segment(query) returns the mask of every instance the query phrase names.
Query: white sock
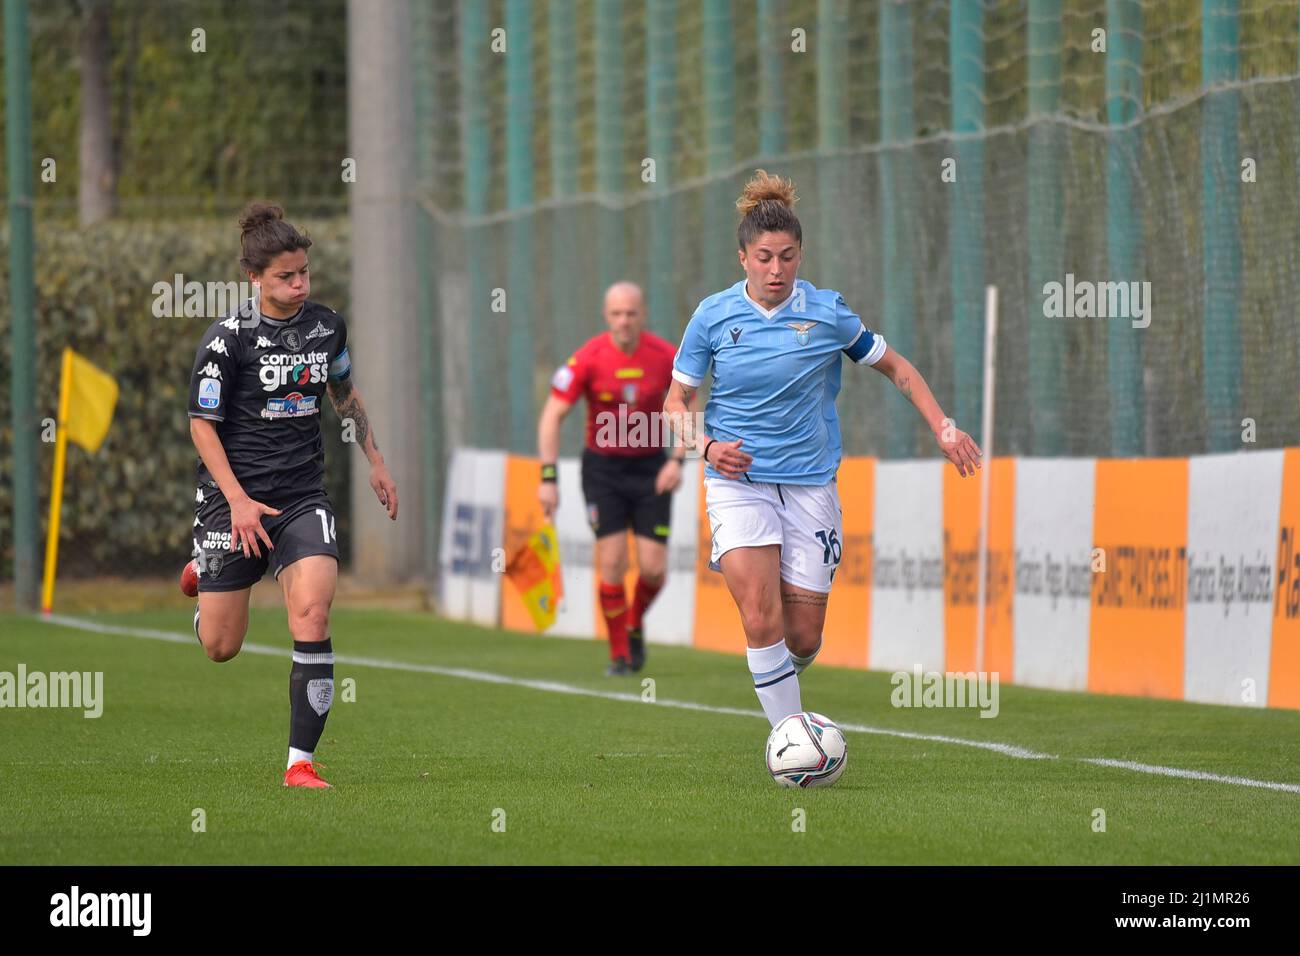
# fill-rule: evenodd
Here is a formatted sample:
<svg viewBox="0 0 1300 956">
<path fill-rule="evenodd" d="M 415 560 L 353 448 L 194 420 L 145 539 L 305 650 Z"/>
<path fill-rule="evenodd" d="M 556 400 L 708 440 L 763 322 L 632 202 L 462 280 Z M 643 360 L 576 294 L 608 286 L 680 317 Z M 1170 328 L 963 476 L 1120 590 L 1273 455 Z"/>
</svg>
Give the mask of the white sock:
<svg viewBox="0 0 1300 956">
<path fill-rule="evenodd" d="M 287 769 L 297 762 L 305 760 L 310 762 L 313 758 L 313 753 L 303 751 L 290 747 L 288 751 L 288 764 Z"/>
<path fill-rule="evenodd" d="M 818 644 L 811 654 L 803 657 L 791 653 L 790 656 L 795 668 L 796 674 L 800 674 L 812 664 L 820 651 L 822 646 L 820 640 Z"/>
<path fill-rule="evenodd" d="M 770 723 L 773 727 L 784 718 L 802 711 L 800 692 L 797 674 L 784 640 L 768 647 L 747 649 L 748 666 L 753 676 L 756 694 Z"/>
</svg>

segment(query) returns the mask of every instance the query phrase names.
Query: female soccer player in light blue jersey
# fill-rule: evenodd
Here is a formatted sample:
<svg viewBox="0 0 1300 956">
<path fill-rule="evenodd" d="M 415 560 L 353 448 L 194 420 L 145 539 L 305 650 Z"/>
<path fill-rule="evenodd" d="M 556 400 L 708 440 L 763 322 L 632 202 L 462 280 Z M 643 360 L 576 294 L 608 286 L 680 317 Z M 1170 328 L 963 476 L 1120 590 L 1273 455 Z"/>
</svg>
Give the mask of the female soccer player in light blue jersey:
<svg viewBox="0 0 1300 956">
<path fill-rule="evenodd" d="M 794 183 L 759 170 L 740 196 L 739 261 L 746 279 L 701 301 L 688 324 L 674 362 L 673 382 L 663 408 L 676 429 L 704 453 L 707 508 L 712 532 L 712 561 L 720 569 L 741 615 L 756 692 L 771 725 L 802 710 L 798 677 L 819 652 L 831 581 L 841 558 L 841 511 L 835 481 L 842 448 L 834 399 L 839 392 L 842 355 L 880 371 L 913 403 L 934 434 L 941 450 L 964 478 L 980 467 L 981 449 L 946 417 L 920 373 L 849 309 L 841 295 L 795 278 L 801 260 L 802 230 L 794 212 Z M 689 436 L 688 417 L 695 393 L 711 367 L 713 376 L 702 436 Z"/>
</svg>

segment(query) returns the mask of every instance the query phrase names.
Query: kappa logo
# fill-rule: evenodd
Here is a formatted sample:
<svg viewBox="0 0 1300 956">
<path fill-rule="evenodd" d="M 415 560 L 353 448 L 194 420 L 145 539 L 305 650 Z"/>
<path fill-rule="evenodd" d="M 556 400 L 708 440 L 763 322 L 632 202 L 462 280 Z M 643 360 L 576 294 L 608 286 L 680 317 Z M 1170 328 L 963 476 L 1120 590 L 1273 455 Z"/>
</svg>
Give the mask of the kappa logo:
<svg viewBox="0 0 1300 956">
<path fill-rule="evenodd" d="M 785 324 L 796 332 L 796 339 L 800 346 L 806 346 L 810 340 L 810 331 L 815 326 L 815 322 L 794 322 Z"/>
<path fill-rule="evenodd" d="M 210 361 L 201 371 L 202 375 L 219 380 L 222 378 L 220 370 L 216 364 Z"/>
<path fill-rule="evenodd" d="M 220 323 L 224 327 L 232 331 L 238 331 L 240 325 L 240 321 L 237 315 L 231 317 Z"/>
<path fill-rule="evenodd" d="M 229 356 L 225 340 L 219 337 L 215 337 L 207 346 L 207 349 L 221 355 L 225 356 Z"/>
<path fill-rule="evenodd" d="M 259 335 L 256 341 L 255 348 L 260 349 L 273 348 L 275 343 L 263 336 Z"/>
<path fill-rule="evenodd" d="M 327 336 L 333 333 L 334 329 L 327 329 L 323 326 L 323 322 L 318 321 L 317 326 L 306 335 L 307 340 L 317 337 Z"/>
<path fill-rule="evenodd" d="M 743 331 L 739 326 L 730 328 L 730 333 L 733 344 L 737 343 L 739 338 L 743 332 Z"/>
</svg>

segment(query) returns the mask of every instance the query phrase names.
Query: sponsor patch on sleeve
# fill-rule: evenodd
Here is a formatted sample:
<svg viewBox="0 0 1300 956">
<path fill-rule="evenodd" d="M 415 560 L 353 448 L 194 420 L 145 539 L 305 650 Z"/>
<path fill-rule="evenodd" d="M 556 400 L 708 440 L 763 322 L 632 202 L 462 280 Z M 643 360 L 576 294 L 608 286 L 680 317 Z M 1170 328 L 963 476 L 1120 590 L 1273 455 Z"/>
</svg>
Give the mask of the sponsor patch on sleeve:
<svg viewBox="0 0 1300 956">
<path fill-rule="evenodd" d="M 207 409 L 215 409 L 220 405 L 221 384 L 217 379 L 208 377 L 201 380 L 197 399 L 199 407 Z"/>
<path fill-rule="evenodd" d="M 559 368 L 555 373 L 551 382 L 552 387 L 559 391 L 563 392 L 568 390 L 572 383 L 574 378 L 574 373 L 572 368 L 566 365 Z"/>
</svg>

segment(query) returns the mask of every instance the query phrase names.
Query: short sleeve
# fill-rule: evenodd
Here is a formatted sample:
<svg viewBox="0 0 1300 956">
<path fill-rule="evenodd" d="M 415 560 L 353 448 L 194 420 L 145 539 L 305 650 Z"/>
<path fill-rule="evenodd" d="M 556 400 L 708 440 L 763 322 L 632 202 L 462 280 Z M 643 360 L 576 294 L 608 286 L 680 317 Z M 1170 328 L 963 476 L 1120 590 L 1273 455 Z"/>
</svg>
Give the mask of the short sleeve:
<svg viewBox="0 0 1300 956">
<path fill-rule="evenodd" d="M 851 360 L 858 364 L 873 365 L 884 355 L 886 348 L 884 337 L 866 328 L 860 317 L 849 309 L 842 295 L 837 294 L 835 303 L 837 336 L 842 349 Z"/>
<path fill-rule="evenodd" d="M 674 360 L 672 374 L 674 379 L 691 388 L 698 388 L 708 372 L 712 359 L 712 350 L 705 318 L 702 309 L 697 309 L 687 326 Z"/>
<path fill-rule="evenodd" d="M 338 325 L 336 330 L 338 337 L 334 352 L 329 365 L 328 377 L 329 381 L 345 381 L 350 378 L 351 366 L 346 322 L 340 314 L 336 319 Z"/>
<path fill-rule="evenodd" d="M 581 353 L 576 353 L 556 370 L 551 380 L 551 394 L 556 397 L 570 404 L 576 403 L 581 396 L 585 387 L 589 372 L 589 365 L 580 357 Z"/>
<path fill-rule="evenodd" d="M 206 332 L 198 348 L 191 377 L 188 416 L 220 421 L 225 420 L 230 390 L 235 386 L 241 353 L 240 341 L 238 335 L 239 321 L 237 317 L 219 323 L 214 323 Z"/>
</svg>

